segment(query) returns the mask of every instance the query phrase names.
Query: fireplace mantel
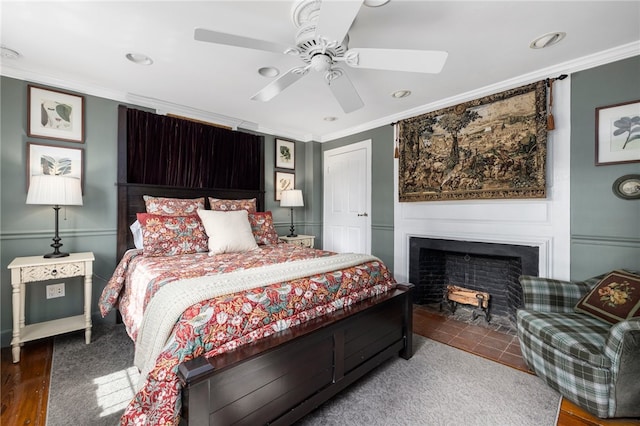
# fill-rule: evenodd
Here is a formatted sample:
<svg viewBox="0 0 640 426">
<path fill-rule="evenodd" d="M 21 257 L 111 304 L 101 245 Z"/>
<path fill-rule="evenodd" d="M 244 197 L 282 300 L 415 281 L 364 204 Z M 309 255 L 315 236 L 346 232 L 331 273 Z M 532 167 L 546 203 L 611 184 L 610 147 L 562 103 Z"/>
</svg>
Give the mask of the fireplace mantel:
<svg viewBox="0 0 640 426">
<path fill-rule="evenodd" d="M 555 87 L 554 106 L 555 130 L 548 132 L 547 139 L 548 152 L 547 163 L 547 199 L 438 201 L 422 202 L 398 202 L 398 160 L 394 166 L 394 186 L 395 190 L 394 213 L 394 275 L 398 281 L 409 281 L 409 246 L 411 237 L 509 244 L 539 247 L 538 276 L 560 279 L 570 279 L 570 104 L 570 83 L 564 82 Z M 493 88 L 493 92 L 498 92 L 499 88 Z M 478 97 L 486 94 L 478 92 Z"/>
</svg>

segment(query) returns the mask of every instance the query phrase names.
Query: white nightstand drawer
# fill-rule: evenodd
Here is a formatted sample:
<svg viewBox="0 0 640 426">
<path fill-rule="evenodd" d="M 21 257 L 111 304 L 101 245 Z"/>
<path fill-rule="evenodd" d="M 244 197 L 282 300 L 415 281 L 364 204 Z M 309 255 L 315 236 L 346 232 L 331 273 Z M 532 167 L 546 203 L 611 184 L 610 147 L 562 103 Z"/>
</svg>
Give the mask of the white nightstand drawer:
<svg viewBox="0 0 640 426">
<path fill-rule="evenodd" d="M 53 279 L 66 278 L 85 275 L 85 262 L 76 262 L 74 263 L 67 263 L 25 267 L 21 268 L 21 279 L 23 283 L 49 280 Z"/>
<path fill-rule="evenodd" d="M 299 235 L 295 237 L 282 236 L 278 238 L 285 243 L 293 244 L 302 247 L 314 248 L 314 244 L 315 236 L 309 235 Z"/>
</svg>

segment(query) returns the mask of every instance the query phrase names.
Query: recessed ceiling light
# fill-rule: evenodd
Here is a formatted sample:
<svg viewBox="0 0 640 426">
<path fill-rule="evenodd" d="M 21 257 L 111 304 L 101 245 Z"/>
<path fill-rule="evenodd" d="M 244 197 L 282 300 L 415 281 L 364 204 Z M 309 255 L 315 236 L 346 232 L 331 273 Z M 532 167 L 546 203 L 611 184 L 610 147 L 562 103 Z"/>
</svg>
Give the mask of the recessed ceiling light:
<svg viewBox="0 0 640 426">
<path fill-rule="evenodd" d="M 277 68 L 273 67 L 261 67 L 263 68 L 259 68 L 258 73 L 264 77 L 274 77 L 278 75 L 279 75 L 279 71 Z"/>
<path fill-rule="evenodd" d="M 551 32 L 538 37 L 532 41 L 529 47 L 533 49 L 540 49 L 552 46 L 558 43 L 566 36 L 566 32 Z"/>
<path fill-rule="evenodd" d="M 147 55 L 136 53 L 127 53 L 126 56 L 127 59 L 132 62 L 139 65 L 149 65 L 153 64 L 153 60 L 149 57 Z"/>
<path fill-rule="evenodd" d="M 408 97 L 410 94 L 411 96 L 411 91 L 407 90 L 399 90 L 394 92 L 390 95 L 394 98 L 398 99 Z"/>
<path fill-rule="evenodd" d="M 379 7 L 384 5 L 388 3 L 391 0 L 364 0 L 364 5 L 370 7 Z"/>
<path fill-rule="evenodd" d="M 324 117 L 323 121 L 330 121 L 328 122 L 335 121 L 339 118 L 332 116 L 331 116 Z"/>
<path fill-rule="evenodd" d="M 8 48 L 4 46 L 0 46 L 0 55 L 2 58 L 13 59 L 17 59 L 21 56 L 20 53 L 12 49 Z"/>
</svg>

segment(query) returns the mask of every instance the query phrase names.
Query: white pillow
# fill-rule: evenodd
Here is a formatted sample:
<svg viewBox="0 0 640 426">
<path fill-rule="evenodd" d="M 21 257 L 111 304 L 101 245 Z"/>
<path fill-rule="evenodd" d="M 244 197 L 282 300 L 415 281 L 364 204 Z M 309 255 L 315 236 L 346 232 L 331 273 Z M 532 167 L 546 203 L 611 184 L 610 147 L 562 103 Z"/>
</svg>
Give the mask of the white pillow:
<svg viewBox="0 0 640 426">
<path fill-rule="evenodd" d="M 137 249 L 143 249 L 143 235 L 142 228 L 140 223 L 137 219 L 130 227 L 131 232 L 132 232 L 134 244 Z"/>
<path fill-rule="evenodd" d="M 208 237 L 209 256 L 222 253 L 240 252 L 258 249 L 258 246 L 253 235 L 246 210 L 226 211 L 220 211 L 204 210 L 198 209 L 197 212 L 201 219 Z"/>
</svg>

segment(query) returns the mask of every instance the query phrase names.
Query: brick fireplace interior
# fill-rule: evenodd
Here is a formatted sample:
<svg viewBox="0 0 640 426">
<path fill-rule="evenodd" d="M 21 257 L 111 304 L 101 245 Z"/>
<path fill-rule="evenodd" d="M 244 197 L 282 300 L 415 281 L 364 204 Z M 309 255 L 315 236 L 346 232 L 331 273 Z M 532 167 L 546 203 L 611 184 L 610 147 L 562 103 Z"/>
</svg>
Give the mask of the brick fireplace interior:
<svg viewBox="0 0 640 426">
<path fill-rule="evenodd" d="M 517 278 L 521 275 L 529 275 L 538 276 L 539 247 L 518 245 L 411 237 L 410 242 L 409 281 L 415 284 L 414 304 L 440 307 L 448 284 L 489 293 L 489 309 L 491 322 L 515 330 L 515 314 L 517 309 L 522 306 L 522 292 Z M 443 310 L 450 310 L 445 302 Z"/>
</svg>

